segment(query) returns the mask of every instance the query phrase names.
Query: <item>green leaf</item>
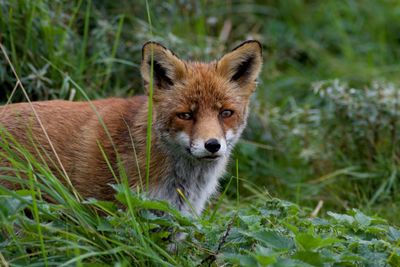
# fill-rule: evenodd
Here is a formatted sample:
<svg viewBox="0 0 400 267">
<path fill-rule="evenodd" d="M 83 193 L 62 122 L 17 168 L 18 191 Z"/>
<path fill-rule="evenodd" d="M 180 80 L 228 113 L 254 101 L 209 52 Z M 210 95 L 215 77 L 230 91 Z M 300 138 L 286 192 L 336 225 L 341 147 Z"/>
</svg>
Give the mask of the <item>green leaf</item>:
<svg viewBox="0 0 400 267">
<path fill-rule="evenodd" d="M 273 231 L 263 230 L 265 231 L 261 231 L 254 233 L 243 233 L 246 235 L 253 238 L 261 243 L 266 246 L 269 247 L 273 248 L 277 250 L 289 250 L 294 248 L 294 243 L 292 239 L 288 237 L 286 237 Z"/>
<path fill-rule="evenodd" d="M 393 252 L 391 256 L 389 257 L 388 262 L 392 267 L 396 267 L 400 266 L 400 250 L 398 250 L 396 254 L 396 252 Z"/>
<path fill-rule="evenodd" d="M 241 266 L 247 266 L 252 267 L 257 266 L 257 261 L 252 256 L 248 255 L 237 254 L 229 253 L 224 253 L 223 255 L 225 259 L 232 263 L 237 264 L 238 264 Z"/>
<path fill-rule="evenodd" d="M 368 233 L 376 235 L 381 234 L 385 234 L 387 231 L 388 230 L 381 226 L 370 226 L 365 229 L 366 234 L 367 233 Z"/>
<path fill-rule="evenodd" d="M 396 242 L 400 240 L 400 231 L 396 229 L 395 228 L 390 226 L 388 232 L 388 233 L 390 240 L 391 240 Z"/>
<path fill-rule="evenodd" d="M 188 218 L 184 216 L 178 211 L 170 206 L 167 202 L 163 201 L 151 200 L 147 199 L 142 195 L 136 194 L 129 189 L 128 191 L 123 185 L 111 185 L 117 192 L 116 199 L 128 207 L 128 203 L 135 209 L 142 209 L 158 211 L 169 213 L 169 214 L 174 216 L 174 217 L 180 224 L 188 226 L 193 224 Z"/>
<path fill-rule="evenodd" d="M 370 225 L 373 219 L 372 218 L 367 216 L 363 213 L 358 210 L 356 210 L 356 214 L 354 216 L 355 220 L 358 224 L 364 228 Z"/>
<path fill-rule="evenodd" d="M 115 228 L 106 220 L 102 218 L 101 217 L 100 221 L 97 226 L 97 230 L 100 231 L 108 231 L 110 232 L 115 230 Z"/>
<path fill-rule="evenodd" d="M 28 206 L 28 202 L 32 198 L 28 197 L 23 197 L 20 199 L 9 196 L 4 195 L 0 195 L 0 211 L 1 215 L 0 218 L 7 218 L 14 215 Z"/>
<path fill-rule="evenodd" d="M 356 220 L 353 217 L 345 214 L 340 214 L 328 211 L 327 214 L 336 220 L 337 222 L 342 223 L 350 224 L 351 225 Z"/>
<path fill-rule="evenodd" d="M 260 255 L 256 255 L 254 256 L 258 263 L 262 266 L 268 266 L 276 262 L 277 261 L 275 256 L 266 256 Z"/>
<path fill-rule="evenodd" d="M 325 262 L 327 260 L 318 253 L 309 251 L 299 251 L 293 255 L 293 258 L 296 259 L 300 260 L 313 266 L 322 267 L 323 267 Z"/>
<path fill-rule="evenodd" d="M 258 225 L 260 222 L 261 217 L 256 215 L 251 215 L 247 216 L 243 215 L 239 215 L 240 220 L 243 221 L 246 225 L 250 226 L 254 225 Z"/>
<path fill-rule="evenodd" d="M 298 260 L 294 259 L 280 258 L 282 259 L 278 259 L 278 261 L 272 266 L 277 267 L 311 267 L 313 266 L 305 262 Z"/>
<path fill-rule="evenodd" d="M 277 255 L 278 254 L 271 249 L 258 245 L 256 248 L 254 255 L 254 256 L 258 262 L 259 263 L 263 266 L 267 266 L 277 261 L 276 257 Z"/>
<path fill-rule="evenodd" d="M 285 222 L 284 221 L 284 225 L 291 231 L 295 234 L 297 234 L 299 231 L 298 227 L 295 226 L 295 225 Z"/>
<path fill-rule="evenodd" d="M 357 262 L 361 262 L 365 259 L 364 258 L 355 254 L 353 254 L 349 252 L 345 252 L 345 254 L 342 254 L 340 257 L 340 262 L 342 263 L 346 263 L 353 264 Z"/>
<path fill-rule="evenodd" d="M 295 239 L 301 247 L 302 247 L 306 250 L 312 250 L 328 246 L 337 243 L 342 241 L 338 239 L 333 237 L 327 237 L 323 238 L 318 236 L 314 236 L 310 234 L 306 233 L 300 233 L 296 235 Z"/>
</svg>

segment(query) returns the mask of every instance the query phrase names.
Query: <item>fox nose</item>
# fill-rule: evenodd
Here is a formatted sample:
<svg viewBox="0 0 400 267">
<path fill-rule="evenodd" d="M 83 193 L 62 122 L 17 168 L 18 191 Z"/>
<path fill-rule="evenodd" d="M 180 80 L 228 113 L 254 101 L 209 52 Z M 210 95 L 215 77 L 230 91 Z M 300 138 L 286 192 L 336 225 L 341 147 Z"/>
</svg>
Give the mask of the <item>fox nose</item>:
<svg viewBox="0 0 400 267">
<path fill-rule="evenodd" d="M 221 146 L 218 140 L 216 139 L 209 139 L 207 142 L 206 140 L 205 147 L 209 152 L 214 153 L 218 151 L 219 151 L 219 150 Z"/>
</svg>

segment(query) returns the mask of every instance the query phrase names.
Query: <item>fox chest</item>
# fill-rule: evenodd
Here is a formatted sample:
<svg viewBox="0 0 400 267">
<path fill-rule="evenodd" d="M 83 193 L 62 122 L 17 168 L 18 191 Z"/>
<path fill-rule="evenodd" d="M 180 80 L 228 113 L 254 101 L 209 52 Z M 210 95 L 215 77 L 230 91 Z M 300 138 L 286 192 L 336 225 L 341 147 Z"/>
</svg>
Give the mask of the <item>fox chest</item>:
<svg viewBox="0 0 400 267">
<path fill-rule="evenodd" d="M 150 197 L 155 199 L 164 200 L 168 202 L 183 213 L 188 215 L 193 213 L 200 214 L 209 198 L 216 190 L 218 185 L 218 181 L 225 171 L 226 159 L 222 159 L 217 162 L 210 164 L 204 164 L 200 165 L 195 162 L 177 161 L 164 177 L 160 177 L 160 183 L 150 190 Z"/>
</svg>

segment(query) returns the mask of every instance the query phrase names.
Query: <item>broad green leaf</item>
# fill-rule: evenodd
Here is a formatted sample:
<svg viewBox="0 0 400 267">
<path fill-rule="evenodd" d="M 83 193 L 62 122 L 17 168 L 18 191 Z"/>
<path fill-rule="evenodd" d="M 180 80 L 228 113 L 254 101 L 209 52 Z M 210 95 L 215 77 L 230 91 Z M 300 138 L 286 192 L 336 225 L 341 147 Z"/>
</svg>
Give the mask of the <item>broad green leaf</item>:
<svg viewBox="0 0 400 267">
<path fill-rule="evenodd" d="M 346 214 L 340 214 L 332 212 L 331 213 L 330 211 L 326 213 L 333 218 L 338 222 L 340 223 L 353 224 L 354 220 L 355 221 L 354 217 L 351 216 Z"/>
<path fill-rule="evenodd" d="M 246 235 L 253 238 L 258 241 L 262 243 L 265 247 L 270 247 L 277 250 L 289 250 L 293 248 L 294 248 L 294 243 L 292 239 L 283 235 L 277 233 L 277 232 L 266 230 L 262 231 L 261 231 L 254 233 L 243 233 Z"/>
<path fill-rule="evenodd" d="M 355 220 L 360 226 L 365 227 L 369 226 L 371 223 L 373 219 L 372 218 L 367 216 L 363 213 L 358 210 L 356 210 L 356 214 L 354 216 Z"/>
<path fill-rule="evenodd" d="M 277 253 L 272 250 L 271 248 L 267 248 L 259 245 L 258 244 L 255 250 L 254 256 L 258 262 L 261 266 L 267 266 L 271 264 L 276 262 Z"/>
<path fill-rule="evenodd" d="M 313 266 L 322 267 L 324 266 L 324 263 L 326 263 L 326 259 L 319 254 L 319 253 L 308 251 L 297 251 L 292 257 L 295 259 L 297 259 L 309 264 Z"/>
<path fill-rule="evenodd" d="M 225 253 L 224 252 L 223 257 L 230 262 L 235 264 L 239 264 L 241 266 L 247 267 L 245 266 L 252 267 L 257 266 L 257 262 L 255 258 L 249 255 L 236 254 L 230 253 Z"/>
<path fill-rule="evenodd" d="M 306 250 L 312 250 L 332 245 L 333 244 L 340 242 L 341 240 L 331 237 L 327 237 L 323 238 L 323 237 L 316 236 L 306 233 L 298 233 L 295 237 L 295 239 L 301 247 L 302 247 Z"/>
<path fill-rule="evenodd" d="M 400 239 L 400 231 L 391 226 L 390 225 L 388 232 L 388 233 L 390 240 L 395 241 L 399 241 Z"/>
<path fill-rule="evenodd" d="M 389 266 L 396 267 L 400 266 L 400 249 L 397 249 L 397 252 L 393 251 L 391 255 L 390 255 L 388 259 L 388 263 L 391 265 Z"/>
<path fill-rule="evenodd" d="M 6 218 L 14 215 L 23 209 L 28 206 L 28 202 L 30 199 L 30 197 L 24 197 L 20 199 L 9 196 L 4 195 L 0 195 L 0 211 L 1 215 L 0 218 Z"/>
<path fill-rule="evenodd" d="M 276 267 L 311 267 L 314 265 L 311 265 L 303 261 L 295 259 L 285 258 L 280 258 L 282 259 L 278 259 L 276 263 L 271 266 Z"/>
</svg>

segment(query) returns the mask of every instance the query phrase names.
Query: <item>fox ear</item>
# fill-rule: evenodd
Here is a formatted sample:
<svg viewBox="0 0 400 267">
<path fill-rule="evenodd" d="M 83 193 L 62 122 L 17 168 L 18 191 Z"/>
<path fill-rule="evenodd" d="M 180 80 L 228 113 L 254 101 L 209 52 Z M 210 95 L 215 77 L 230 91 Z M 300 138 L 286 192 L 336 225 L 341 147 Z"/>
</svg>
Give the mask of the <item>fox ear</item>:
<svg viewBox="0 0 400 267">
<path fill-rule="evenodd" d="M 217 64 L 217 69 L 220 74 L 226 77 L 233 82 L 237 82 L 240 86 L 244 86 L 248 85 L 253 84 L 258 76 L 261 69 L 262 63 L 262 47 L 259 42 L 254 40 L 245 41 L 220 59 Z"/>
<path fill-rule="evenodd" d="M 182 78 L 185 72 L 185 65 L 182 60 L 181 60 L 169 50 L 160 44 L 153 42 L 148 42 L 143 45 L 142 51 L 141 74 L 144 81 L 146 88 L 150 82 L 151 76 L 151 69 L 153 66 L 153 73 L 154 87 L 158 89 L 170 89 L 174 84 L 178 80 Z"/>
</svg>

